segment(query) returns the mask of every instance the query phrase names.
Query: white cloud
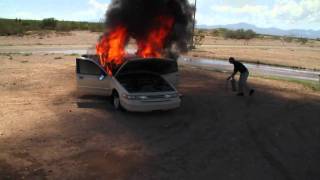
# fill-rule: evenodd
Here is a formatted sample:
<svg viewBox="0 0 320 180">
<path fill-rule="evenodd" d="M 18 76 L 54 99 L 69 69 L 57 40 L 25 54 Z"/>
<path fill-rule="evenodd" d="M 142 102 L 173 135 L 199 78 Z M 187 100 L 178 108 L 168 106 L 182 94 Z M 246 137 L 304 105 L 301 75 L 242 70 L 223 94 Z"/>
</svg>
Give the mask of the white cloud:
<svg viewBox="0 0 320 180">
<path fill-rule="evenodd" d="M 320 0 L 279 0 L 274 3 L 270 5 L 258 5 L 248 2 L 239 6 L 235 6 L 230 4 L 222 4 L 209 7 L 213 13 L 221 13 L 226 14 L 229 16 L 238 16 L 239 19 L 244 18 L 244 16 L 249 17 L 252 19 L 257 19 L 261 20 L 262 19 L 266 22 L 274 22 L 278 24 L 287 23 L 285 24 L 306 23 L 320 23 Z"/>
<path fill-rule="evenodd" d="M 290 22 L 293 23 L 301 21 L 313 22 L 316 21 L 320 22 L 320 1 L 318 0 L 304 0 L 297 2 L 293 0 L 289 0 L 285 1 L 284 0 L 280 0 L 277 4 L 274 5 L 271 11 L 270 15 L 274 18 L 280 18 Z"/>
<path fill-rule="evenodd" d="M 211 9 L 216 12 L 229 13 L 239 13 L 254 14 L 263 12 L 267 10 L 267 8 L 266 6 L 256 5 L 245 5 L 241 7 L 234 7 L 227 5 L 223 5 L 219 6 L 212 6 Z"/>
<path fill-rule="evenodd" d="M 79 20 L 96 21 L 102 21 L 104 17 L 104 15 L 107 9 L 108 9 L 109 3 L 102 3 L 96 0 L 89 0 L 87 1 L 88 5 L 89 5 L 87 9 L 81 11 L 77 11 L 70 14 L 69 15 L 71 19 L 75 20 Z"/>
<path fill-rule="evenodd" d="M 103 3 L 99 2 L 96 0 L 89 0 L 88 2 L 90 6 L 94 8 L 96 10 L 102 11 L 106 11 L 109 5 L 108 3 Z"/>
</svg>

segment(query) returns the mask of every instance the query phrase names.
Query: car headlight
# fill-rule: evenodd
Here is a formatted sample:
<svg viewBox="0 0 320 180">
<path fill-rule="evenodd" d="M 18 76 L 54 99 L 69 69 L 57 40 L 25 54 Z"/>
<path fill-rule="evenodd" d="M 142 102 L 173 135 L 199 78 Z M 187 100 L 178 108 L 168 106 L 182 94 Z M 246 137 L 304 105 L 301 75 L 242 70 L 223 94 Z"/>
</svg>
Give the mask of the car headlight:
<svg viewBox="0 0 320 180">
<path fill-rule="evenodd" d="M 138 99 L 143 100 L 145 100 L 149 98 L 146 96 L 138 96 Z"/>
<path fill-rule="evenodd" d="M 138 98 L 137 96 L 132 95 L 122 94 L 123 97 L 130 100 L 134 100 Z"/>
<path fill-rule="evenodd" d="M 167 94 L 163 97 L 168 98 L 174 98 L 178 97 L 178 94 L 176 93 L 172 94 Z"/>
<path fill-rule="evenodd" d="M 130 100 L 145 100 L 149 98 L 146 96 L 141 95 L 139 96 L 133 95 L 123 94 L 122 96 L 127 99 Z"/>
</svg>

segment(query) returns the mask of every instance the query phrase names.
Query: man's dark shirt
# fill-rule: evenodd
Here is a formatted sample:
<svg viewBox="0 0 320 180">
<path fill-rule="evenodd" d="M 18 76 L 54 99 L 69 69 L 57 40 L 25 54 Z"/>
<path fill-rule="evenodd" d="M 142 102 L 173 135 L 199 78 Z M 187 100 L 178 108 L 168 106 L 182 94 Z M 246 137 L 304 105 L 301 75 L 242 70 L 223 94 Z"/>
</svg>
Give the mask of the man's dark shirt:
<svg viewBox="0 0 320 180">
<path fill-rule="evenodd" d="M 238 70 L 241 74 L 242 73 L 248 72 L 247 68 L 241 63 L 237 61 L 234 61 L 233 65 L 234 63 L 234 72 L 238 72 Z"/>
</svg>

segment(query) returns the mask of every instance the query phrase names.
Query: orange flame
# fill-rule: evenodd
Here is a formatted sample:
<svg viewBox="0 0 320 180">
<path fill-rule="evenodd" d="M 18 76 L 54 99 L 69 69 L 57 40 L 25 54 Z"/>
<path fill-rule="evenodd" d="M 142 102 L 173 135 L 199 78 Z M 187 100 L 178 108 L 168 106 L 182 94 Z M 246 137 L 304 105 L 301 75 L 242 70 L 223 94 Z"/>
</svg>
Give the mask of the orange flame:
<svg viewBox="0 0 320 180">
<path fill-rule="evenodd" d="M 118 66 L 122 64 L 124 60 L 125 52 L 125 47 L 127 39 L 127 31 L 125 27 L 121 26 L 119 26 L 113 30 L 109 33 L 103 36 L 96 46 L 96 52 L 98 56 L 99 54 L 100 60 L 100 64 L 105 68 L 109 75 L 112 75 L 113 66 Z"/>
<path fill-rule="evenodd" d="M 167 16 L 159 16 L 159 17 L 155 19 L 155 20 L 159 26 L 156 28 L 151 30 L 148 34 L 146 38 L 142 40 L 138 40 L 137 45 L 138 43 L 138 48 L 137 55 L 145 58 L 150 57 L 161 57 L 164 46 L 165 41 L 171 30 L 174 22 L 174 18 Z"/>
<path fill-rule="evenodd" d="M 102 36 L 102 37 L 96 46 L 96 52 L 99 57 L 100 64 L 105 68 L 109 75 L 113 75 L 112 71 L 119 67 L 120 65 L 124 63 L 124 56 L 126 55 L 125 48 L 127 41 L 129 37 L 128 32 L 126 27 L 122 25 L 115 28 L 110 32 Z M 161 57 L 163 53 L 164 45 L 165 47 L 165 42 L 168 36 L 172 29 L 174 21 L 174 18 L 167 16 L 158 16 L 154 21 L 158 26 L 150 30 L 147 35 L 144 39 L 138 39 L 137 41 L 138 49 L 136 54 L 141 57 L 145 58 L 150 57 Z"/>
</svg>

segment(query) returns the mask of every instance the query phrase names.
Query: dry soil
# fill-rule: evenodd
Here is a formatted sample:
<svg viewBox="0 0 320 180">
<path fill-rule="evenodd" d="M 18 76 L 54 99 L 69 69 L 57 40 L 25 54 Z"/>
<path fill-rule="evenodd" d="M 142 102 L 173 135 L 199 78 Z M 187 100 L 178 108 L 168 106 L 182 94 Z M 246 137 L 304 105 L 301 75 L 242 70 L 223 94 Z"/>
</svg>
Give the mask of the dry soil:
<svg viewBox="0 0 320 180">
<path fill-rule="evenodd" d="M 78 99 L 76 93 L 74 56 L 48 55 L 24 55 L 0 56 L 0 179 L 138 179 L 217 179 L 221 180 L 258 179 L 286 179 L 295 180 L 320 178 L 320 144 L 320 96 L 299 85 L 280 81 L 251 78 L 250 83 L 258 92 L 252 97 L 238 97 L 226 89 L 225 82 L 226 74 L 206 71 L 187 67 L 181 67 L 181 82 L 178 89 L 184 95 L 182 105 L 179 109 L 166 112 L 139 113 L 119 112 L 113 110 L 106 97 L 85 96 Z"/>
</svg>

